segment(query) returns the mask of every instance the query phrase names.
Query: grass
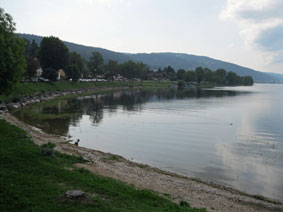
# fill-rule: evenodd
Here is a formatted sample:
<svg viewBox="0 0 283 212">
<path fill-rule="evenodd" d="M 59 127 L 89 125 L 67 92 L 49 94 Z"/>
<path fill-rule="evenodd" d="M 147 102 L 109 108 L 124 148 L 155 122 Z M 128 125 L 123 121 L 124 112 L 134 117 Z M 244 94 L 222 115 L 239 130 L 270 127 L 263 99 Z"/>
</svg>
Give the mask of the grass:
<svg viewBox="0 0 283 212">
<path fill-rule="evenodd" d="M 98 83 L 90 82 L 89 83 L 83 82 L 62 82 L 46 83 L 42 83 L 44 82 L 38 83 L 27 82 L 25 83 L 20 83 L 10 94 L 6 95 L 0 95 L 0 102 L 13 102 L 18 101 L 21 97 L 26 96 L 31 96 L 36 94 L 48 92 L 63 91 L 69 91 L 86 88 L 101 88 L 122 87 L 129 86 L 129 82 L 96 82 Z M 143 83 L 139 82 L 135 82 L 131 83 L 131 86 L 142 86 L 146 88 L 147 87 L 169 87 L 171 82 L 167 81 L 158 82 L 154 81 L 144 81 Z"/>
<path fill-rule="evenodd" d="M 168 211 L 189 212 L 205 211 L 202 209 L 194 209 L 190 208 L 189 204 L 176 204 L 152 191 L 135 189 L 134 187 L 107 177 L 96 175 L 84 169 L 76 168 L 73 164 L 85 162 L 82 158 L 71 156 L 56 152 L 51 155 L 42 154 L 42 148 L 53 148 L 53 144 L 48 144 L 40 147 L 31 142 L 26 133 L 17 127 L 10 125 L 5 120 L 0 120 L 0 163 L 1 167 L 0 172 L 0 211 L 7 212 L 16 212 L 20 211 L 27 212 L 43 212 L 50 211 L 54 212 L 58 211 L 62 212 L 66 211 L 70 212 L 81 211 L 85 212 L 92 211 L 157 211 Z M 67 200 L 64 195 L 66 190 L 76 189 L 86 191 L 86 200 Z"/>
</svg>

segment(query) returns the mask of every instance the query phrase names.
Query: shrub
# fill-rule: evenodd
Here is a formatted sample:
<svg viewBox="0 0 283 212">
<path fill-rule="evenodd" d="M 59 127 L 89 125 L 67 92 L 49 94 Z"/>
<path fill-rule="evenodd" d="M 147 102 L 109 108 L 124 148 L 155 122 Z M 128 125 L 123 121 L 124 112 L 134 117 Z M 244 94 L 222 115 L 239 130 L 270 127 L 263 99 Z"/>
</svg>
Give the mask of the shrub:
<svg viewBox="0 0 283 212">
<path fill-rule="evenodd" d="M 49 142 L 46 144 L 41 145 L 41 154 L 45 156 L 49 156 L 53 155 L 54 151 L 53 148 L 57 146 L 56 145 L 50 142 Z"/>
</svg>

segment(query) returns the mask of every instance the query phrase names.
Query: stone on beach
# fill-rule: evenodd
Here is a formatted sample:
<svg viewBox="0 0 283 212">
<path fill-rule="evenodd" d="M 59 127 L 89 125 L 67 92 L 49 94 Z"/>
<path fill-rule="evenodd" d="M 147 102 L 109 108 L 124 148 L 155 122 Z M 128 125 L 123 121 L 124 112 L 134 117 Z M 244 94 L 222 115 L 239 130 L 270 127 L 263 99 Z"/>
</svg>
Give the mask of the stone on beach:
<svg viewBox="0 0 283 212">
<path fill-rule="evenodd" d="M 65 195 L 68 199 L 79 200 L 84 199 L 85 197 L 85 192 L 78 190 L 70 190 L 66 192 Z"/>
</svg>

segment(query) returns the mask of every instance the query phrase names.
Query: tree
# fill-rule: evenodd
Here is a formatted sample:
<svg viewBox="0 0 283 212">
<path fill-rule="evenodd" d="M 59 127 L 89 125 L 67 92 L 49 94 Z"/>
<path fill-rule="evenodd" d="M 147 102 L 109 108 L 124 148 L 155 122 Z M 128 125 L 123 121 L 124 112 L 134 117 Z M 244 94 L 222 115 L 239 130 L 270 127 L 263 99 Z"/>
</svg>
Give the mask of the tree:
<svg viewBox="0 0 283 212">
<path fill-rule="evenodd" d="M 68 61 L 68 49 L 62 41 L 58 38 L 51 36 L 49 37 L 44 37 L 41 42 L 40 45 L 39 53 L 39 57 L 42 68 L 52 68 L 58 71 L 58 70 L 63 68 L 67 65 Z"/>
<path fill-rule="evenodd" d="M 57 81 L 58 73 L 58 71 L 53 68 L 44 68 L 43 70 L 42 77 L 50 80 L 51 81 Z"/>
<path fill-rule="evenodd" d="M 37 59 L 38 58 L 34 58 L 30 56 L 26 56 L 27 69 L 26 76 L 26 77 L 31 78 L 35 76 L 36 75 L 36 71 L 39 67 L 39 63 Z"/>
<path fill-rule="evenodd" d="M 30 41 L 24 38 L 23 38 L 26 43 L 26 58 L 27 56 L 30 57 L 35 58 L 37 55 L 39 48 L 37 44 L 33 38 L 32 43 L 30 43 Z"/>
<path fill-rule="evenodd" d="M 241 77 L 241 83 L 244 85 L 253 85 L 254 84 L 253 79 L 251 76 L 243 76 L 245 77 Z"/>
<path fill-rule="evenodd" d="M 66 66 L 65 69 L 64 69 L 67 76 L 67 79 L 72 79 L 72 81 L 77 82 L 80 77 L 80 73 L 79 69 L 77 65 L 69 64 L 71 65 Z"/>
<path fill-rule="evenodd" d="M 202 67 L 198 67 L 195 69 L 196 77 L 197 75 L 197 81 L 199 85 L 201 81 L 202 81 L 204 77 L 204 71 Z"/>
<path fill-rule="evenodd" d="M 84 71 L 85 65 L 84 61 L 79 54 L 75 52 L 71 52 L 70 54 L 69 52 L 68 63 L 68 64 L 64 69 L 67 76 L 67 79 L 71 79 L 71 77 L 73 81 L 77 81 L 80 77 L 81 73 Z M 77 73 L 74 72 L 76 71 Z"/>
<path fill-rule="evenodd" d="M 185 82 L 193 82 L 197 80 L 196 73 L 193 71 L 188 70 L 184 75 L 184 78 Z"/>
<path fill-rule="evenodd" d="M 111 60 L 109 60 L 107 65 L 105 65 L 105 69 L 104 67 L 105 71 L 106 77 L 112 80 L 113 80 L 114 75 L 117 74 L 118 74 L 119 68 L 118 62 L 110 59 Z"/>
<path fill-rule="evenodd" d="M 30 45 L 30 41 L 26 39 L 24 39 L 24 40 L 26 44 L 26 48 L 25 55 L 27 67 L 26 71 L 27 71 L 25 75 L 26 78 L 31 78 L 35 76 L 36 72 L 36 70 L 40 67 L 38 59 L 37 60 L 36 55 L 37 53 L 39 48 L 34 39 Z"/>
<path fill-rule="evenodd" d="M 75 52 L 70 52 L 72 53 L 69 53 L 68 61 L 68 65 L 76 65 L 80 73 L 84 68 L 84 61 L 81 56 L 81 55 Z"/>
<path fill-rule="evenodd" d="M 214 82 L 215 80 L 215 72 L 214 72 L 207 68 L 206 68 L 202 71 L 204 71 L 204 73 L 203 77 L 205 81 L 210 82 Z"/>
<path fill-rule="evenodd" d="M 224 69 L 218 69 L 216 70 L 217 82 L 221 84 L 226 84 L 226 70 Z"/>
<path fill-rule="evenodd" d="M 177 72 L 177 79 L 179 80 L 183 80 L 184 78 L 185 72 L 187 72 L 183 69 L 179 69 Z"/>
<path fill-rule="evenodd" d="M 175 71 L 169 64 L 169 66 L 164 68 L 163 71 L 164 72 L 165 72 L 169 80 L 173 81 L 177 79 L 177 76 Z"/>
<path fill-rule="evenodd" d="M 123 77 L 126 77 L 129 81 L 129 82 L 134 78 L 137 76 L 137 66 L 135 62 L 131 60 L 128 61 L 120 65 L 120 71 L 119 71 Z"/>
<path fill-rule="evenodd" d="M 142 78 L 140 79 L 145 80 L 147 79 L 147 75 L 149 72 L 149 67 L 145 64 L 141 62 L 137 62 L 137 70 L 136 77 L 138 78 Z"/>
<path fill-rule="evenodd" d="M 234 85 L 239 84 L 241 83 L 241 79 L 240 76 L 239 76 L 235 73 L 230 71 L 230 72 L 227 73 L 227 78 L 226 76 L 227 84 L 230 85 Z"/>
<path fill-rule="evenodd" d="M 37 55 L 39 50 L 39 46 L 38 45 L 33 38 L 31 45 L 30 43 L 30 53 L 29 51 L 30 55 L 31 56 L 35 58 Z"/>
<path fill-rule="evenodd" d="M 21 79 L 24 73 L 26 65 L 25 56 L 24 58 L 25 50 L 25 44 L 24 40 L 18 37 L 14 34 L 15 28 L 15 24 L 12 17 L 7 13 L 5 13 L 4 9 L 0 8 L 0 93 L 6 93 L 10 91 Z"/>
<path fill-rule="evenodd" d="M 96 78 L 97 74 L 99 74 L 103 73 L 103 62 L 104 64 L 103 56 L 98 52 L 92 52 L 92 55 L 89 60 L 88 65 L 89 70 L 92 75 L 92 77 Z"/>
</svg>

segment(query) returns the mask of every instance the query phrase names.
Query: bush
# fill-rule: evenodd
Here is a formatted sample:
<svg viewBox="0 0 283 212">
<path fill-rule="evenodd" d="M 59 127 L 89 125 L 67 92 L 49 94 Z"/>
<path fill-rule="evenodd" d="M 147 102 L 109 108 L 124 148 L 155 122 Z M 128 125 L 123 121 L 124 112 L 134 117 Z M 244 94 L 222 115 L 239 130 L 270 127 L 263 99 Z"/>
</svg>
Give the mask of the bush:
<svg viewBox="0 0 283 212">
<path fill-rule="evenodd" d="M 41 145 L 41 154 L 45 156 L 49 156 L 53 155 L 54 151 L 53 148 L 57 146 L 56 145 L 50 142 L 49 142 L 46 144 Z"/>
<path fill-rule="evenodd" d="M 58 73 L 59 72 L 52 68 L 44 68 L 43 70 L 42 77 L 50 80 L 51 81 L 57 81 Z"/>
</svg>

